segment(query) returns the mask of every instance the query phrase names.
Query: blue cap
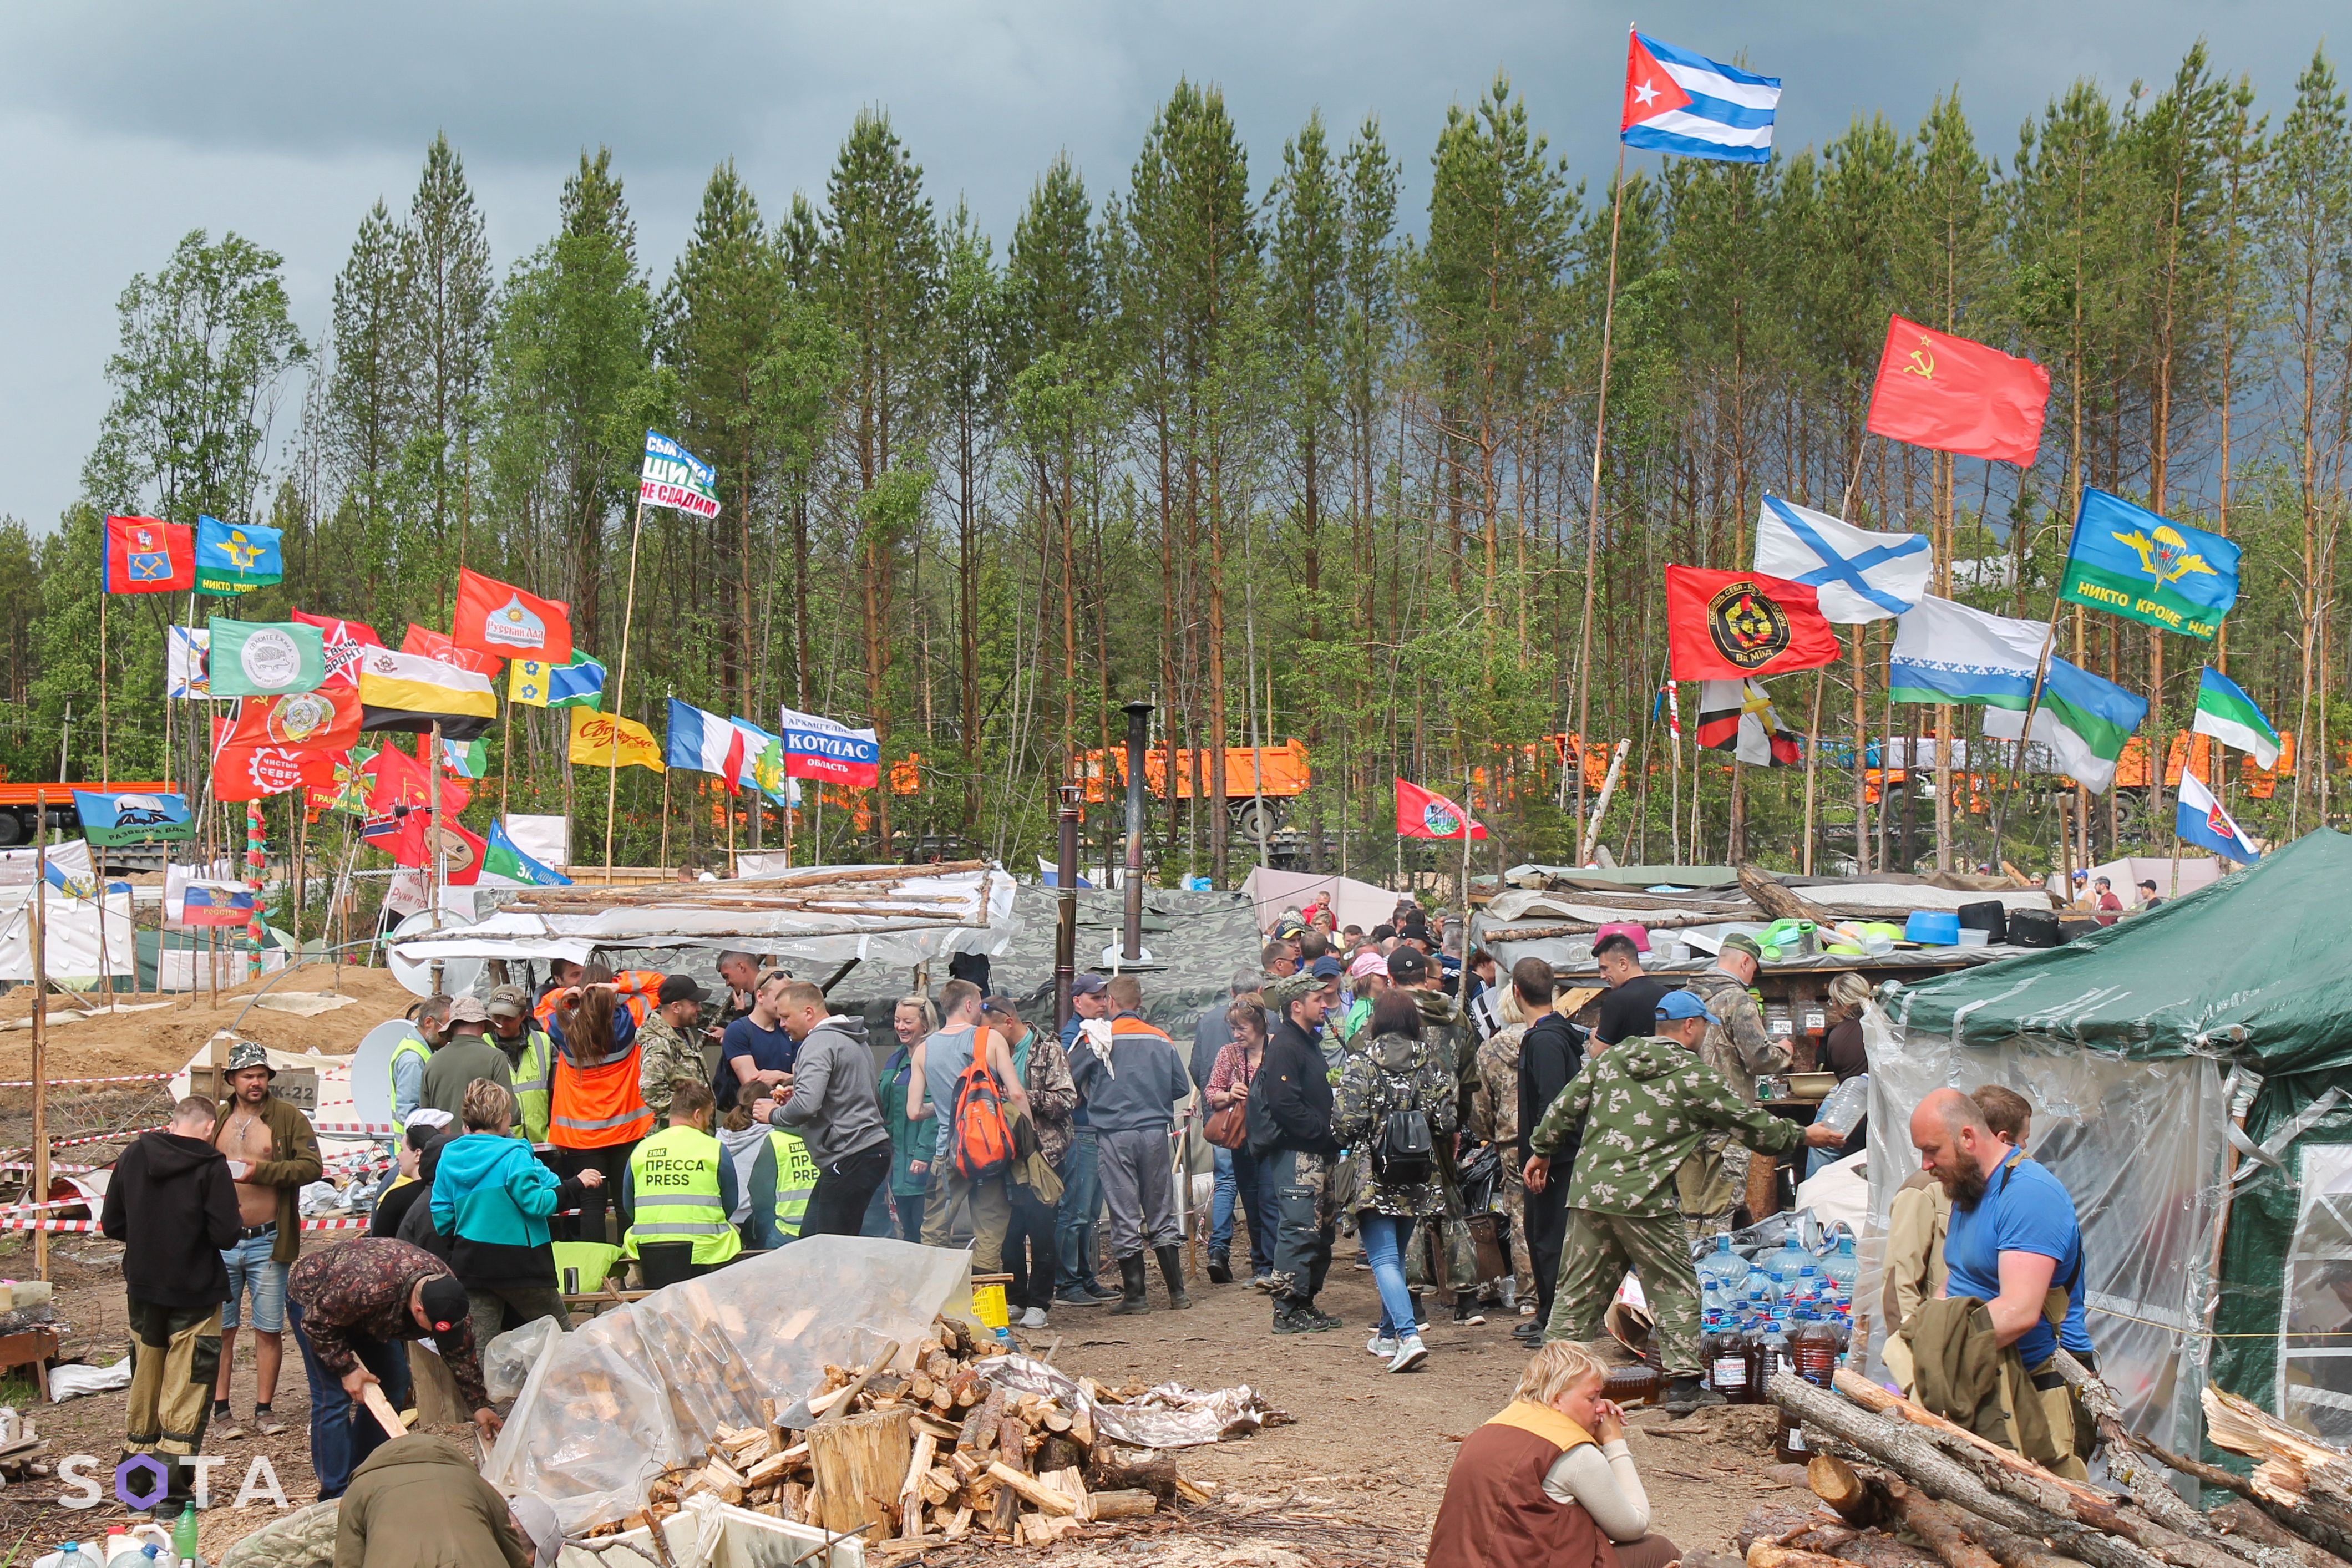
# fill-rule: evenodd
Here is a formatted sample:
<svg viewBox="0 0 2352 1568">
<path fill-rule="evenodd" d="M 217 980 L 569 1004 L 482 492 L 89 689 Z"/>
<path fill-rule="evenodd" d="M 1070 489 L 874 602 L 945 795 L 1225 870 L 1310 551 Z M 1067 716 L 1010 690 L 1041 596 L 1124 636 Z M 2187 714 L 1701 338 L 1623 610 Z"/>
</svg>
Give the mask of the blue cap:
<svg viewBox="0 0 2352 1568">
<path fill-rule="evenodd" d="M 1344 974 L 1344 967 L 1337 958 L 1327 954 L 1313 962 L 1309 972 L 1317 978 L 1339 978 Z"/>
<path fill-rule="evenodd" d="M 1722 1019 L 1706 1009 L 1701 998 L 1695 993 L 1686 989 L 1677 989 L 1662 996 L 1656 1007 L 1656 1017 L 1663 1019 L 1705 1019 L 1708 1023 L 1720 1024 Z"/>
</svg>

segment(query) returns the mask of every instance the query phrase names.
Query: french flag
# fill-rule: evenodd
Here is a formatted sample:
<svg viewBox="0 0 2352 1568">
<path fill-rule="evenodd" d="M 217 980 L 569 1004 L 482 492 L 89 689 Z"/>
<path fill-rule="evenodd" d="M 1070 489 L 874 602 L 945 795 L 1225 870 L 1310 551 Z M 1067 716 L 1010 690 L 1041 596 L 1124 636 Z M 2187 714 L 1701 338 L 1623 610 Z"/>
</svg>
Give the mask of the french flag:
<svg viewBox="0 0 2352 1568">
<path fill-rule="evenodd" d="M 1770 157 L 1773 121 L 1780 89 L 1780 78 L 1755 75 L 1672 46 L 1633 30 L 1630 35 L 1621 140 L 1625 145 L 1690 157 L 1762 163 Z"/>
<path fill-rule="evenodd" d="M 670 768 L 701 771 L 719 775 L 730 789 L 740 789 L 745 760 L 745 737 L 730 720 L 673 698 L 669 698 L 666 763 Z"/>
</svg>

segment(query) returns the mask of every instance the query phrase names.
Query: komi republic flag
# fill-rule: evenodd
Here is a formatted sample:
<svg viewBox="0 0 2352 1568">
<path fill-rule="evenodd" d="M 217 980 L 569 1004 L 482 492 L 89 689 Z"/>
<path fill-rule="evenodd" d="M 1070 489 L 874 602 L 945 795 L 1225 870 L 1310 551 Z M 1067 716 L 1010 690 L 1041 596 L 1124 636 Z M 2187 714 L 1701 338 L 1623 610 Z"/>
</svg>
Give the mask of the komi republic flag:
<svg viewBox="0 0 2352 1568">
<path fill-rule="evenodd" d="M 2282 747 L 2278 734 L 2256 704 L 2227 676 L 2206 665 L 2202 672 L 2191 731 L 2210 736 L 2224 744 L 2252 754 L 2258 767 L 2267 769 L 2274 767 Z"/>
<path fill-rule="evenodd" d="M 484 884 L 516 886 L 550 886 L 571 885 L 572 880 L 538 862 L 515 844 L 497 821 L 492 821 L 482 855 L 479 880 Z"/>
<path fill-rule="evenodd" d="M 736 715 L 729 721 L 744 735 L 745 753 L 738 786 L 756 788 L 779 804 L 797 805 L 800 794 L 797 783 L 786 778 L 781 737 Z"/>
<path fill-rule="evenodd" d="M 2050 659 L 2033 720 L 2031 740 L 2050 747 L 2056 768 L 2095 795 L 2110 789 L 2122 748 L 2148 712 L 2147 700 L 2055 656 Z M 1997 705 L 1987 707 L 1982 728 L 1987 737 L 2015 740 L 2024 729 L 2025 711 Z"/>
<path fill-rule="evenodd" d="M 1759 76 L 1675 47 L 1632 29 L 1629 43 L 1621 137 L 1624 145 L 1706 159 L 1762 162 L 1770 157 L 1773 121 L 1780 89 L 1780 78 Z"/>
<path fill-rule="evenodd" d="M 1902 615 L 1926 596 L 1933 562 L 1927 539 L 1913 533 L 1867 531 L 1822 512 L 1793 504 L 1767 492 L 1759 517 L 1754 559 L 1755 570 L 1815 588 L 1822 617 L 1834 624 L 1859 624 Z"/>
<path fill-rule="evenodd" d="M 668 768 L 710 772 L 723 779 L 731 790 L 742 788 L 746 754 L 746 737 L 725 718 L 669 697 L 665 762 Z"/>
<path fill-rule="evenodd" d="M 2260 860 L 2259 851 L 2193 770 L 2185 768 L 2181 774 L 2178 799 L 2175 832 L 2179 838 L 2244 864 Z"/>
</svg>

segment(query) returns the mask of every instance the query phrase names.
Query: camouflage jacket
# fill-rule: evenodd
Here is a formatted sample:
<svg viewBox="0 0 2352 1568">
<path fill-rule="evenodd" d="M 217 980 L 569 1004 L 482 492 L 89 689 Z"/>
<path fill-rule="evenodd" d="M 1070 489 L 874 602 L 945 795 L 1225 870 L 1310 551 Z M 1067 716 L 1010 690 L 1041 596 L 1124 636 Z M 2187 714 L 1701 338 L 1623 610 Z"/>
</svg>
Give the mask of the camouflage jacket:
<svg viewBox="0 0 2352 1568">
<path fill-rule="evenodd" d="M 1444 1211 L 1438 1161 L 1433 1157 L 1427 1180 L 1402 1184 L 1384 1178 L 1375 1168 L 1372 1153 L 1390 1111 L 1417 1104 L 1426 1116 L 1434 1145 L 1445 1145 L 1456 1127 L 1454 1074 L 1447 1052 L 1451 1044 L 1426 1030 L 1417 1038 L 1398 1034 L 1380 1035 L 1364 1041 L 1365 1050 L 1349 1056 L 1337 1092 L 1333 1121 L 1333 1134 L 1347 1149 L 1343 1157 L 1353 1165 L 1353 1180 L 1339 1179 L 1339 1189 L 1354 1194 L 1352 1207 L 1402 1218 L 1432 1218 Z"/>
<path fill-rule="evenodd" d="M 1518 1091 L 1520 1046 L 1529 1024 L 1522 1023 L 1501 1027 L 1477 1048 L 1471 1115 L 1466 1127 L 1474 1140 L 1500 1146 L 1507 1166 L 1516 1165 L 1518 1134 Z"/>
<path fill-rule="evenodd" d="M 1468 1018 L 1454 998 L 1437 990 L 1419 990 L 1412 993 L 1423 1016 L 1422 1038 L 1439 1049 L 1456 1086 L 1455 1126 L 1466 1123 L 1472 1113 L 1472 1092 L 1475 1082 L 1476 1037 Z"/>
<path fill-rule="evenodd" d="M 1713 968 L 1690 982 L 1689 987 L 1723 1022 L 1709 1025 L 1700 1049 L 1701 1059 L 1747 1103 L 1756 1103 L 1755 1075 L 1788 1070 L 1793 1060 L 1790 1042 L 1773 1040 L 1768 1032 L 1755 999 L 1745 984 L 1719 968 Z"/>
<path fill-rule="evenodd" d="M 1529 1140 L 1534 1154 L 1548 1159 L 1581 1119 L 1585 1126 L 1566 1201 L 1569 1207 L 1608 1214 L 1664 1216 L 1679 1212 L 1675 1174 L 1710 1132 L 1727 1132 L 1757 1151 L 1778 1155 L 1801 1145 L 1802 1129 L 1742 1100 L 1733 1087 L 1677 1042 L 1661 1038 L 1631 1036 L 1587 1059 L 1581 1071 L 1547 1110 Z"/>
<path fill-rule="evenodd" d="M 702 1082 L 705 1079 L 705 1066 L 699 1044 L 673 1028 L 658 1013 L 651 1014 L 638 1029 L 635 1040 L 640 1053 L 640 1094 L 658 1124 L 668 1113 L 674 1080 L 684 1079 Z"/>
</svg>

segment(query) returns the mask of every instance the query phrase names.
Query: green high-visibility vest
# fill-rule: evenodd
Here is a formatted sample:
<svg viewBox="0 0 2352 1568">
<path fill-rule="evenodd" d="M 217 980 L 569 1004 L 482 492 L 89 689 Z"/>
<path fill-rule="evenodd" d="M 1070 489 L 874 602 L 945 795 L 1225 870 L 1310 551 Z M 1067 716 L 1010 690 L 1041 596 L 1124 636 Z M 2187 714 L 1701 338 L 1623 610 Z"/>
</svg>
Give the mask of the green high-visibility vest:
<svg viewBox="0 0 2352 1568">
<path fill-rule="evenodd" d="M 776 1168 L 775 1227 L 785 1240 L 798 1238 L 811 1195 L 822 1173 L 798 1134 L 776 1128 L 769 1134 Z"/>
<path fill-rule="evenodd" d="M 430 1061 L 431 1049 L 416 1035 L 408 1035 L 397 1042 L 387 1062 L 388 1103 L 393 1107 L 392 1122 L 395 1137 L 404 1135 L 404 1119 L 398 1114 L 397 1066 L 404 1056 L 414 1056 L 423 1064 Z"/>
<path fill-rule="evenodd" d="M 520 1056 L 512 1067 L 512 1091 L 518 1106 L 518 1133 L 536 1145 L 548 1143 L 551 1098 L 551 1071 L 554 1053 L 551 1039 L 543 1032 L 533 1028 L 526 1033 Z"/>
<path fill-rule="evenodd" d="M 728 1157 L 718 1139 L 691 1126 L 668 1126 L 640 1141 L 629 1157 L 634 1220 L 624 1238 L 623 1251 L 635 1259 L 643 1243 L 691 1241 L 693 1263 L 710 1266 L 727 1261 L 740 1250 L 740 1239 L 720 1196 L 719 1165 Z"/>
</svg>

